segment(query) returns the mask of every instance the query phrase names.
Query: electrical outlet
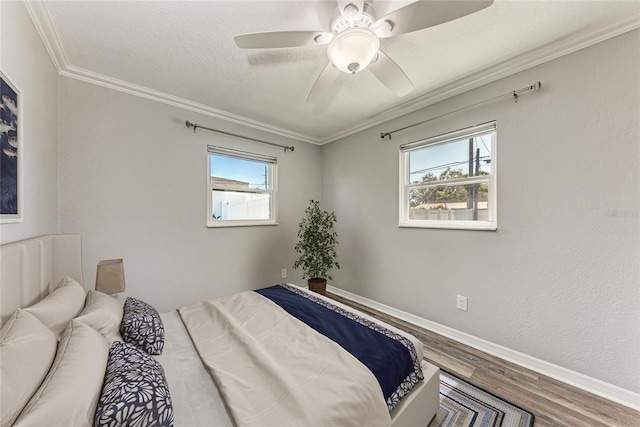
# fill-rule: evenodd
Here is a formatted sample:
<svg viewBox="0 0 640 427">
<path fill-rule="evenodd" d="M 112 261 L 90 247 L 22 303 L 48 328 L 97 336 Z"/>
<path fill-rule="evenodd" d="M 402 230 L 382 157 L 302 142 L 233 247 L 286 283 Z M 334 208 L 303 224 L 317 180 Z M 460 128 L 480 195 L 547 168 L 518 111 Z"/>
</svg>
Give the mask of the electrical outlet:
<svg viewBox="0 0 640 427">
<path fill-rule="evenodd" d="M 285 279 L 286 277 L 287 279 L 287 270 L 288 269 L 285 268 L 281 269 L 281 278 Z"/>
<path fill-rule="evenodd" d="M 464 311 L 468 311 L 467 298 L 466 296 L 457 295 L 456 306 L 457 309 Z"/>
</svg>

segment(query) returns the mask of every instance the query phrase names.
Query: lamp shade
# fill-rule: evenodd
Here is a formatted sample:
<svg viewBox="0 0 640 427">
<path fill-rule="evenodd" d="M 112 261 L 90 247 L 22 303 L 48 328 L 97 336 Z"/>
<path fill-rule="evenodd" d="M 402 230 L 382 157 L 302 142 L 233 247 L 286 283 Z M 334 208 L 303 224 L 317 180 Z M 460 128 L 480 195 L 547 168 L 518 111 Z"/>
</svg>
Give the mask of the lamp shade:
<svg viewBox="0 0 640 427">
<path fill-rule="evenodd" d="M 346 73 L 355 73 L 366 68 L 376 56 L 378 52 L 380 44 L 379 40 L 373 31 L 366 28 L 350 28 L 340 33 L 333 38 L 330 43 L 327 52 L 329 59 L 336 68 Z"/>
<path fill-rule="evenodd" d="M 99 262 L 97 267 L 96 284 L 95 289 L 108 295 L 119 293 L 125 291 L 125 280 L 123 263 L 123 259 L 114 259 L 110 260 L 103 260 Z"/>
</svg>

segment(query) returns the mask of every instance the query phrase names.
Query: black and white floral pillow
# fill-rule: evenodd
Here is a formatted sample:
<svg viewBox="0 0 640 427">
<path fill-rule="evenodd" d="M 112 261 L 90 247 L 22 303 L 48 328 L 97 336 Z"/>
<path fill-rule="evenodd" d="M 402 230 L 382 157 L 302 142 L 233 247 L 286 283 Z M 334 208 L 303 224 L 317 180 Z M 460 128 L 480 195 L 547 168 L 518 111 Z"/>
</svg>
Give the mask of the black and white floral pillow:
<svg viewBox="0 0 640 427">
<path fill-rule="evenodd" d="M 155 359 L 134 346 L 123 342 L 116 341 L 111 347 L 101 396 L 97 406 L 94 422 L 94 426 L 106 426 L 110 427 L 123 426 L 143 426 L 156 427 L 173 426 L 173 410 L 169 391 L 162 366 Z"/>
<path fill-rule="evenodd" d="M 121 335 L 125 342 L 134 345 L 152 355 L 161 355 L 164 345 L 164 328 L 158 312 L 150 305 L 136 298 L 128 297 L 125 301 L 123 309 L 123 316 L 120 327 Z"/>
</svg>

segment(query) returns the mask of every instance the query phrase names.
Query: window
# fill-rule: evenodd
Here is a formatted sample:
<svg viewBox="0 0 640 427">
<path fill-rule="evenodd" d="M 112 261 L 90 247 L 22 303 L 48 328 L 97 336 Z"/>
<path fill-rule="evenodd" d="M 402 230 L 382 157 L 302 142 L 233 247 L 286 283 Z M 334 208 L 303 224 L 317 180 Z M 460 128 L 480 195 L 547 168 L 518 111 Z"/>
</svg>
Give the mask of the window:
<svg viewBox="0 0 640 427">
<path fill-rule="evenodd" d="M 207 223 L 208 227 L 231 226 L 267 225 L 276 225 L 276 174 L 277 158 L 265 156 L 240 151 L 208 146 L 209 165 Z"/>
<path fill-rule="evenodd" d="M 488 123 L 400 146 L 400 214 L 399 227 L 411 227 L 474 229 L 493 230 L 497 229 L 496 176 L 496 129 L 495 122 Z"/>
</svg>

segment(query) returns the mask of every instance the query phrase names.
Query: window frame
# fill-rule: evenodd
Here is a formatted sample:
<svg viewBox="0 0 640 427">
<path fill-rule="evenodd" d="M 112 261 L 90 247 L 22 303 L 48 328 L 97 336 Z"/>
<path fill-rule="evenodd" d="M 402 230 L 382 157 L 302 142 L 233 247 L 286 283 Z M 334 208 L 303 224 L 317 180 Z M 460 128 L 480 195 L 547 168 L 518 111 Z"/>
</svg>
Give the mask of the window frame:
<svg viewBox="0 0 640 427">
<path fill-rule="evenodd" d="M 255 226 L 278 225 L 277 218 L 277 157 L 270 156 L 237 150 L 209 145 L 207 147 L 207 216 L 206 224 L 208 228 L 229 227 Z M 267 190 L 244 187 L 235 187 L 231 185 L 219 186 L 211 183 L 211 154 L 218 155 L 244 160 L 261 162 L 269 164 L 268 183 L 268 188 Z M 270 219 L 221 220 L 213 220 L 213 190 L 233 191 L 240 193 L 263 194 L 269 194 L 269 203 Z"/>
<path fill-rule="evenodd" d="M 495 121 L 485 123 L 401 145 L 399 149 L 400 174 L 399 179 L 399 227 L 473 230 L 486 230 L 493 231 L 497 230 L 497 127 Z M 438 181 L 428 184 L 410 182 L 410 167 L 409 160 L 411 152 L 422 149 L 487 134 L 492 134 L 491 143 L 491 171 L 490 175 L 484 175 Z M 410 189 L 447 185 L 465 185 L 480 183 L 488 185 L 488 197 L 487 201 L 489 220 L 418 220 L 409 218 L 410 204 Z"/>
</svg>

